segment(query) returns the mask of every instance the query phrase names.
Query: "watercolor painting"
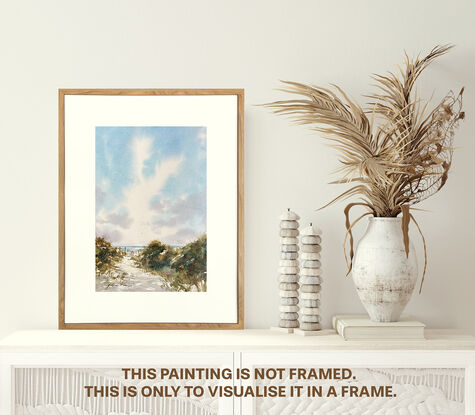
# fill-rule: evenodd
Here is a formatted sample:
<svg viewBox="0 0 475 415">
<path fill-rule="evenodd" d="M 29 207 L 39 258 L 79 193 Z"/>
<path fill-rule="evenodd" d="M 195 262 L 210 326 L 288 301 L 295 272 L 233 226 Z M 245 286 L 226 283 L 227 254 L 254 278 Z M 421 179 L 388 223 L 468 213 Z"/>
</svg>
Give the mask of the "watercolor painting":
<svg viewBox="0 0 475 415">
<path fill-rule="evenodd" d="M 207 143 L 206 127 L 200 126 L 193 127 L 183 126 L 120 127 L 97 126 L 95 132 L 96 170 L 95 175 L 96 228 L 95 249 L 96 291 L 103 292 L 129 291 L 134 292 L 168 292 L 172 291 L 199 292 L 206 291 L 207 238 L 206 233 L 206 185 Z"/>
</svg>

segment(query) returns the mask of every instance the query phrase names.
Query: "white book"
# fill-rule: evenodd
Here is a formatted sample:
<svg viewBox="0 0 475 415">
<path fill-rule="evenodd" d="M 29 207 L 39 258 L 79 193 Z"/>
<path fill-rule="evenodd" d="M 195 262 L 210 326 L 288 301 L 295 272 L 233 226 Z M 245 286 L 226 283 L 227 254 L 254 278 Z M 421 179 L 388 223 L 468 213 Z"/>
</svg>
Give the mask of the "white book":
<svg viewBox="0 0 475 415">
<path fill-rule="evenodd" d="M 374 322 L 370 320 L 369 316 L 365 315 L 335 315 L 332 320 L 333 327 L 337 332 L 341 336 L 346 340 L 389 340 L 393 339 L 402 340 L 419 340 L 424 339 L 424 333 L 425 325 L 408 316 L 402 316 L 398 322 Z"/>
</svg>

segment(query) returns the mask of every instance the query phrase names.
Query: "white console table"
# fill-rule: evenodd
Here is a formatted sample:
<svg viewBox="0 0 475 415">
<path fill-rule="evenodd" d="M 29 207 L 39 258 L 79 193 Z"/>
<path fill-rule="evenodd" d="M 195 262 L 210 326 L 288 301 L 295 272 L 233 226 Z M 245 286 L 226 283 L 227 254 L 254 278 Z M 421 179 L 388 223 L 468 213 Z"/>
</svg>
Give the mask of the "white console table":
<svg viewBox="0 0 475 415">
<path fill-rule="evenodd" d="M 475 414 L 475 337 L 453 330 L 426 330 L 426 340 L 406 341 L 345 341 L 332 330 L 323 330 L 319 336 L 306 337 L 267 330 L 215 331 L 71 331 L 40 330 L 16 332 L 0 341 L 0 414 L 5 415 L 23 415 L 25 409 L 46 392 L 32 389 L 45 387 L 35 386 L 43 377 L 53 384 L 56 377 L 67 378 L 68 370 L 93 380 L 101 368 L 109 382 L 112 375 L 107 371 L 124 367 L 228 367 L 233 369 L 247 367 L 348 367 L 357 370 L 371 370 L 397 383 L 412 376 L 415 385 L 404 385 L 409 394 L 411 387 L 418 387 L 429 393 L 432 388 L 443 390 L 452 408 L 448 414 Z M 162 403 L 152 407 L 147 403 L 126 413 L 165 414 L 254 414 L 275 413 L 282 401 L 270 403 L 250 398 L 223 398 L 208 407 L 201 407 L 199 402 L 189 403 L 196 406 L 187 412 L 185 403 L 177 403 L 171 408 Z M 57 403 L 83 406 L 89 415 L 108 415 L 110 402 L 103 400 L 98 404 L 84 401 L 84 397 L 75 398 L 74 402 L 65 402 L 71 397 L 65 392 L 48 394 L 48 402 L 43 401 L 38 404 Z M 428 395 L 423 404 L 436 397 Z M 252 384 L 249 381 L 239 381 L 240 385 Z M 308 402 L 300 405 L 315 405 L 316 401 Z M 426 379 L 421 379 L 425 370 L 428 374 Z M 274 412 L 268 408 L 274 404 Z M 438 375 L 442 381 L 435 381 Z"/>
<path fill-rule="evenodd" d="M 345 341 L 333 330 L 322 330 L 318 336 L 302 336 L 261 329 L 242 330 L 186 330 L 124 331 L 106 330 L 102 331 L 68 330 L 44 330 L 18 331 L 0 341 L 0 351 L 15 350 L 81 350 L 90 349 L 94 350 L 109 349 L 127 351 L 134 349 L 157 351 L 168 350 L 230 350 L 234 351 L 245 350 L 373 350 L 475 350 L 475 337 L 458 330 L 428 329 L 424 332 L 426 339 L 422 341 L 387 340 L 375 341 Z"/>
</svg>

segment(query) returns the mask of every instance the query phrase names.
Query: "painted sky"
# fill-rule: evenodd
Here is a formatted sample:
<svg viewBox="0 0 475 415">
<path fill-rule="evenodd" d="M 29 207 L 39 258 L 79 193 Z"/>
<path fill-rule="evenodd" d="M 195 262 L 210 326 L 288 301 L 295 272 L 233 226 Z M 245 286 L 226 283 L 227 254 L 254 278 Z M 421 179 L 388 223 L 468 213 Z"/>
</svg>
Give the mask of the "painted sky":
<svg viewBox="0 0 475 415">
<path fill-rule="evenodd" d="M 151 241 L 156 239 L 168 244 L 181 246 L 195 239 L 206 232 L 206 127 L 96 127 L 96 235 L 105 237 L 115 245 L 146 245 Z"/>
</svg>

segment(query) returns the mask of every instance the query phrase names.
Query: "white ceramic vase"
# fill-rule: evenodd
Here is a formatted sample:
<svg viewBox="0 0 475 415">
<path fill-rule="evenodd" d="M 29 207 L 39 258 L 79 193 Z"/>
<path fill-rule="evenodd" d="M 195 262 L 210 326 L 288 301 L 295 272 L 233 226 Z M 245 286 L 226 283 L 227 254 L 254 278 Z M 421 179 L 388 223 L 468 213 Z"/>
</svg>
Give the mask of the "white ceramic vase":
<svg viewBox="0 0 475 415">
<path fill-rule="evenodd" d="M 390 218 L 370 217 L 366 232 L 358 244 L 353 261 L 352 275 L 359 297 L 373 322 L 394 322 L 399 320 L 401 314 L 411 297 L 417 278 L 417 260 L 414 247 L 411 242 L 408 258 L 406 256 L 401 225 L 402 218 Z"/>
</svg>

